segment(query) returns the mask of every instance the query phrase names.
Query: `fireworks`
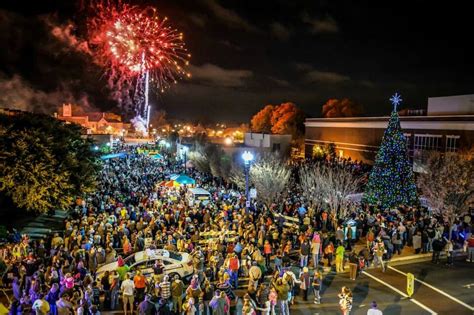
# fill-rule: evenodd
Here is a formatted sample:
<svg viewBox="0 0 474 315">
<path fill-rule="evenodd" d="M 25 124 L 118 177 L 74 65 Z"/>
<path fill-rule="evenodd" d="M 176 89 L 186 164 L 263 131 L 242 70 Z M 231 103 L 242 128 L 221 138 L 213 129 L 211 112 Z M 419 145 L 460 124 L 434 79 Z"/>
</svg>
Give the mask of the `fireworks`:
<svg viewBox="0 0 474 315">
<path fill-rule="evenodd" d="M 149 7 L 130 6 L 119 1 L 111 4 L 111 0 L 104 0 L 93 5 L 88 23 L 89 37 L 95 61 L 107 69 L 109 87 L 117 92 L 116 95 L 129 96 L 132 91 L 133 99 L 119 100 L 120 104 L 127 103 L 133 108 L 137 117 L 149 123 L 150 108 L 148 102 L 149 85 L 155 86 L 161 92 L 181 78 L 192 76 L 185 70 L 191 56 L 187 51 L 183 39 L 183 34 L 167 25 L 167 18 L 159 16 L 155 8 Z"/>
<path fill-rule="evenodd" d="M 181 78 L 191 76 L 186 70 L 190 58 L 183 41 L 183 34 L 167 25 L 167 18 L 159 16 L 155 8 L 151 7 L 142 7 L 120 4 L 114 5 L 97 5 L 97 12 L 89 21 L 90 36 L 99 62 L 110 67 L 110 74 L 116 77 L 121 76 L 128 78 L 137 78 L 149 71 L 151 81 L 162 91 Z"/>
</svg>

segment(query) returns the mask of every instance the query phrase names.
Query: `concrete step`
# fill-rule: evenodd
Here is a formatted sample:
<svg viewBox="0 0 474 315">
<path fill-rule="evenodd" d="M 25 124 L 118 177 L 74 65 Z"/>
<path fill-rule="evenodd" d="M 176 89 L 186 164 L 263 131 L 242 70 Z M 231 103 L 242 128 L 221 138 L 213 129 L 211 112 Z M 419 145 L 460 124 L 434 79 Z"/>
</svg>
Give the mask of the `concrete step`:
<svg viewBox="0 0 474 315">
<path fill-rule="evenodd" d="M 50 224 L 43 222 L 34 221 L 29 223 L 22 229 L 31 228 L 41 228 L 50 229 Z"/>
<path fill-rule="evenodd" d="M 38 233 L 42 233 L 47 234 L 52 232 L 53 231 L 49 228 L 30 227 L 24 227 L 26 228 L 23 228 L 21 233 L 25 234 Z"/>
<path fill-rule="evenodd" d="M 38 239 L 47 238 L 47 234 L 39 233 L 24 233 L 28 235 L 30 239 Z"/>
</svg>

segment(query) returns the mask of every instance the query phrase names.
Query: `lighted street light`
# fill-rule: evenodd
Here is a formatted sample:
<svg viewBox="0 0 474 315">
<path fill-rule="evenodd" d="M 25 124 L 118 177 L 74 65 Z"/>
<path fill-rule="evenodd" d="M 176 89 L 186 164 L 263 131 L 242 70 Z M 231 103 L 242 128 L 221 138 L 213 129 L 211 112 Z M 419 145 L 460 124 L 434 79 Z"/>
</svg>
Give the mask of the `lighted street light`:
<svg viewBox="0 0 474 315">
<path fill-rule="evenodd" d="M 249 177 L 250 165 L 253 159 L 254 159 L 254 155 L 249 151 L 245 151 L 242 155 L 242 159 L 244 160 L 245 182 L 246 184 L 245 188 L 246 202 L 246 210 L 248 213 L 248 209 L 250 205 L 249 186 Z"/>
<path fill-rule="evenodd" d="M 232 138 L 228 137 L 226 137 L 224 141 L 225 144 L 228 145 L 232 145 L 233 141 Z"/>
<path fill-rule="evenodd" d="M 98 151 L 99 149 L 100 148 L 96 145 L 94 148 L 95 151 Z"/>
</svg>

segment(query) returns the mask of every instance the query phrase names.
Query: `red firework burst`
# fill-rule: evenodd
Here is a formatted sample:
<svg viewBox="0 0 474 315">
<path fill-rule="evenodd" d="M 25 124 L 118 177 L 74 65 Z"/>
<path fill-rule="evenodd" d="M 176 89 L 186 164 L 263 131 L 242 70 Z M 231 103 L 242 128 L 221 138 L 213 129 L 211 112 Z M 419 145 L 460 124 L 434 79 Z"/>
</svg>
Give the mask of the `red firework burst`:
<svg viewBox="0 0 474 315">
<path fill-rule="evenodd" d="M 155 83 L 162 91 L 172 83 L 183 77 L 190 77 L 190 73 L 186 72 L 186 67 L 189 63 L 190 54 L 186 50 L 183 40 L 183 34 L 167 25 L 167 18 L 158 16 L 156 9 L 152 7 L 142 8 L 119 3 L 115 5 L 103 4 L 95 6 L 95 15 L 90 19 L 88 24 L 90 33 L 91 41 L 99 63 L 110 67 L 110 76 L 113 81 L 122 80 L 126 78 L 130 81 L 147 72 Z"/>
</svg>

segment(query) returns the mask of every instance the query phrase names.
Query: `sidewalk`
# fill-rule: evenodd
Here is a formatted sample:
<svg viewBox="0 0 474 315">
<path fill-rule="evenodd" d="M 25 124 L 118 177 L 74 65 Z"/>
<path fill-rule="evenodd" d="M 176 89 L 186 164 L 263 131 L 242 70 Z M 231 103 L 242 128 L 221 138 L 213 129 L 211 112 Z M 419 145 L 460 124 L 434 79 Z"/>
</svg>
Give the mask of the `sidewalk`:
<svg viewBox="0 0 474 315">
<path fill-rule="evenodd" d="M 20 233 L 23 234 L 27 234 L 32 239 L 37 239 L 46 238 L 50 234 L 56 232 L 63 232 L 64 228 L 64 221 L 68 216 L 67 211 L 61 210 L 56 210 L 53 216 L 46 214 L 41 214 L 21 228 Z"/>
</svg>

